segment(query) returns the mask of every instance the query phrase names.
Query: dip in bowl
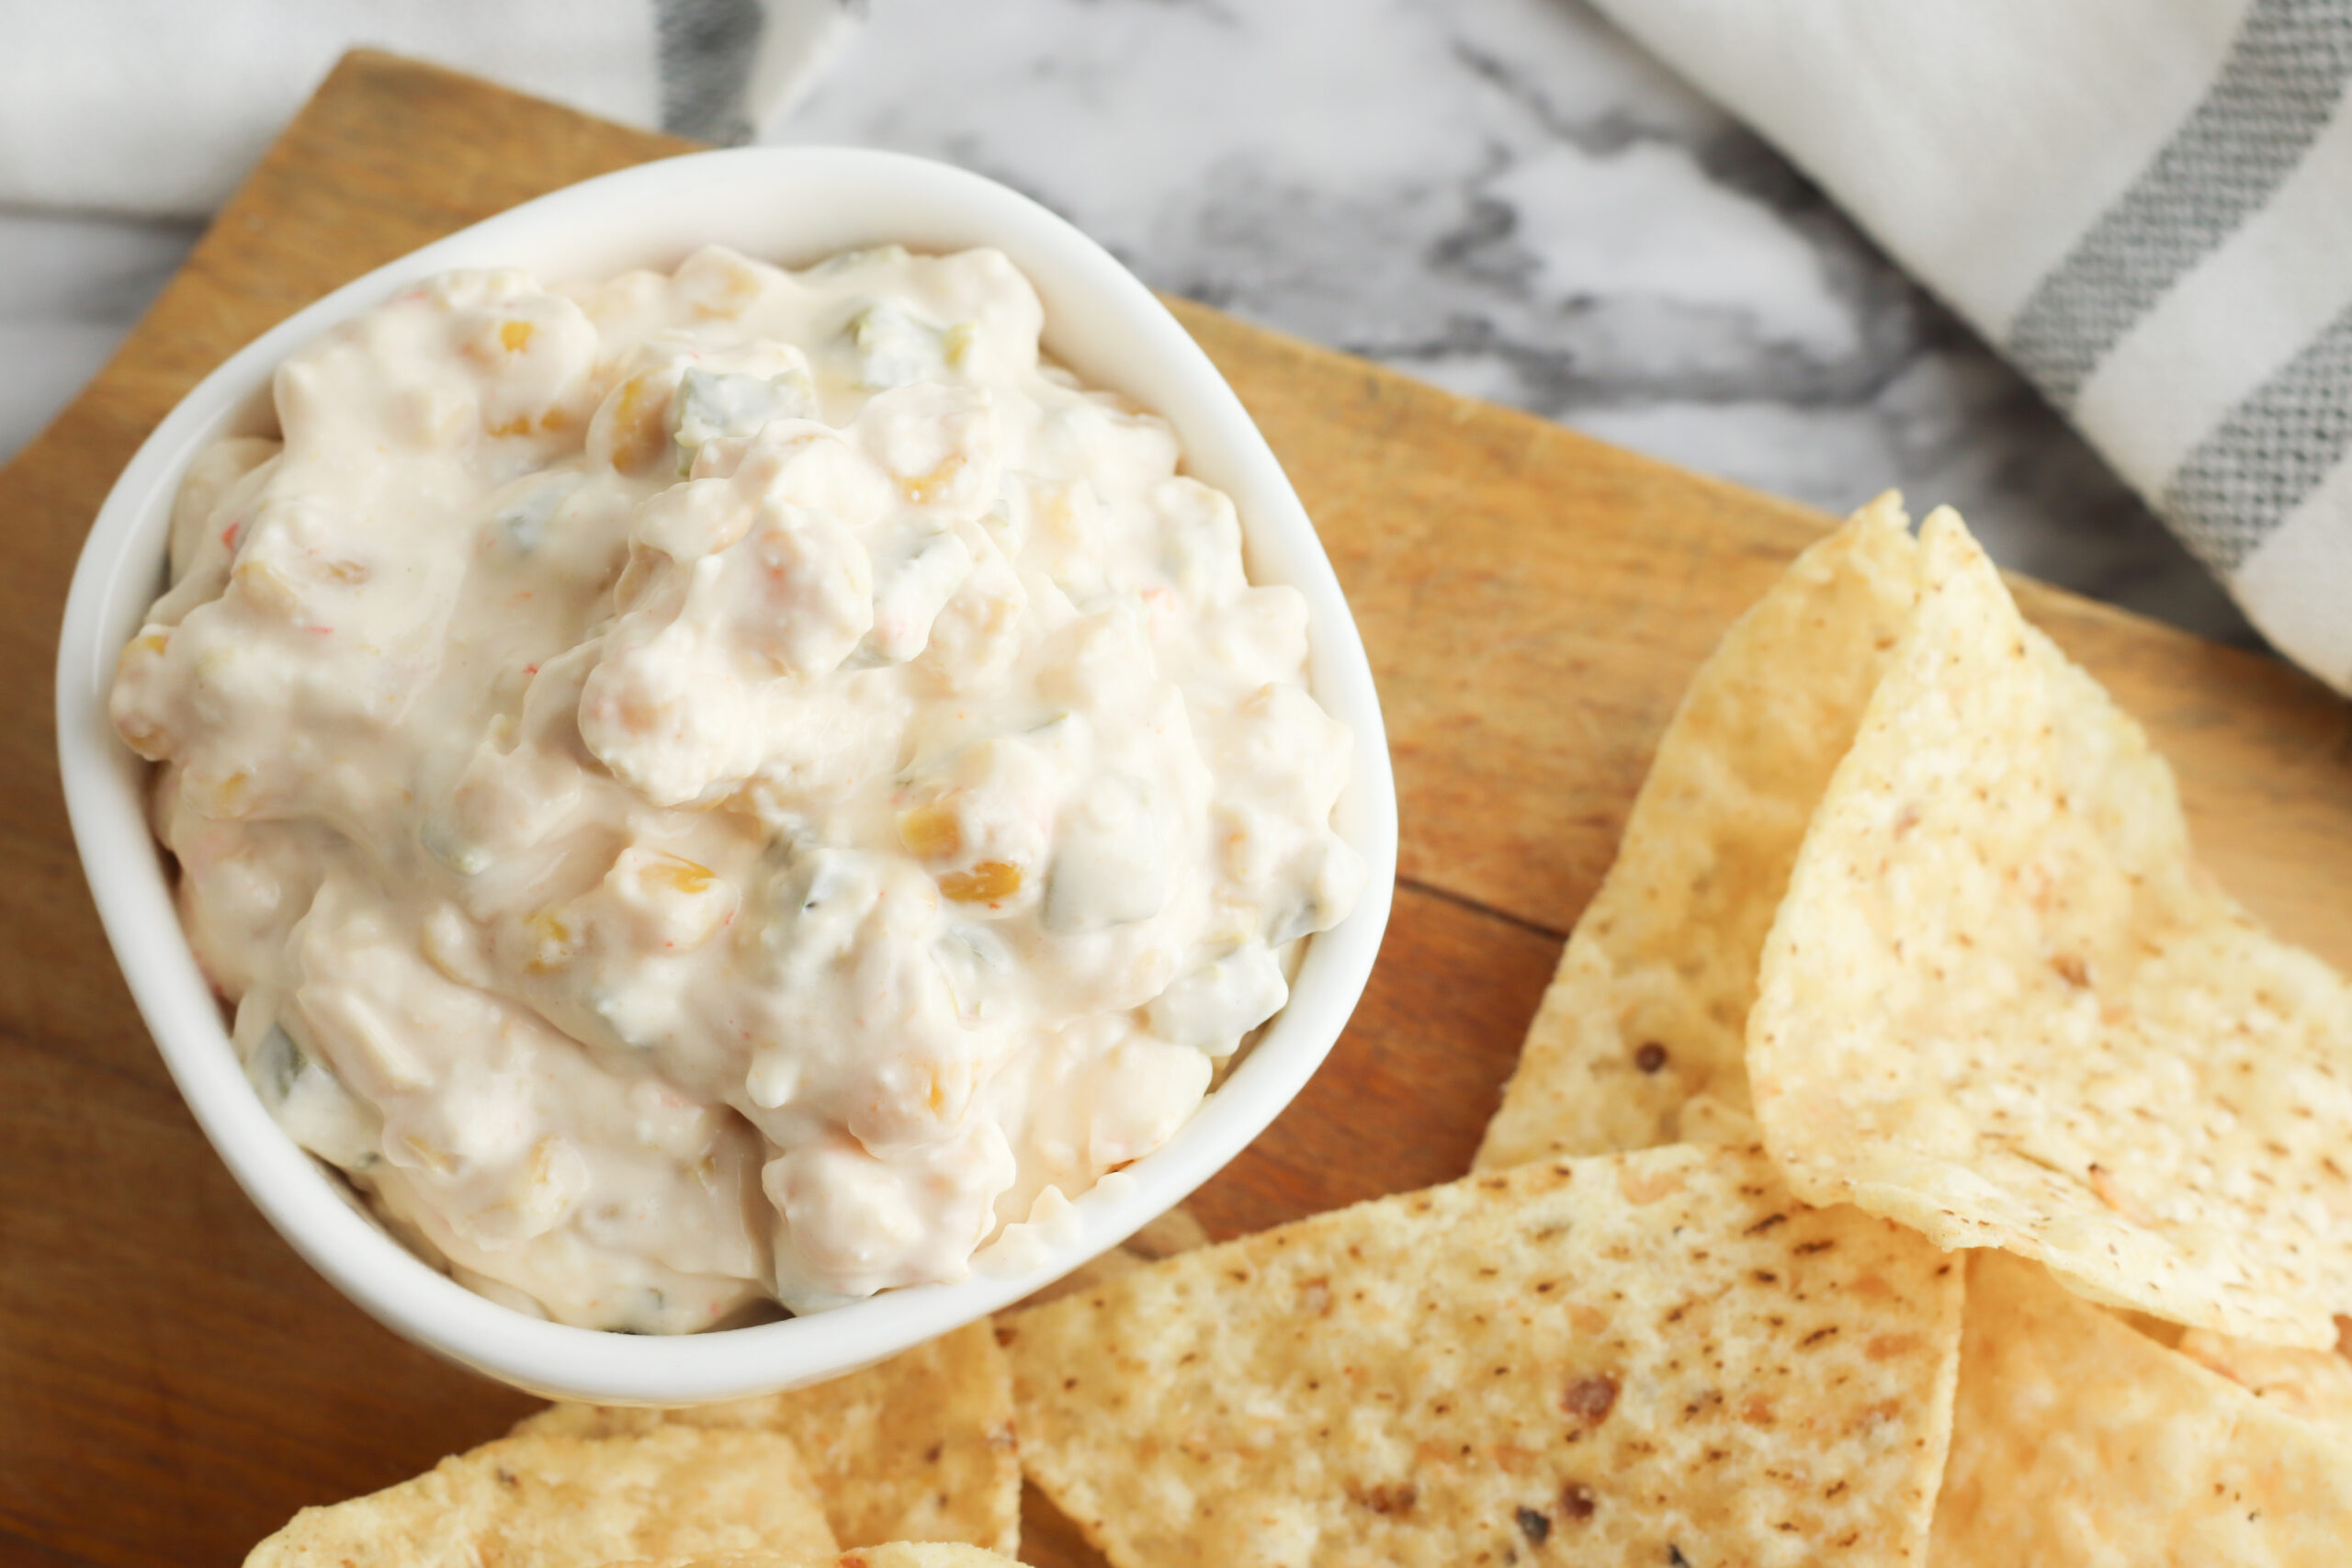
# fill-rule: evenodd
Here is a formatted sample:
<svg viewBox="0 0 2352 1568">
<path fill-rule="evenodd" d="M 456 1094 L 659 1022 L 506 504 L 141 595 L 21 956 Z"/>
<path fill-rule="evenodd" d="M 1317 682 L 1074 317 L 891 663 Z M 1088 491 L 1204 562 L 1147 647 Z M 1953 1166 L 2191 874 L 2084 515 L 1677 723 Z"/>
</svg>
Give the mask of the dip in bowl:
<svg viewBox="0 0 2352 1568">
<path fill-rule="evenodd" d="M 1025 199 L 972 175 L 859 152 L 755 150 L 684 158 L 590 182 L 475 227 L 332 295 L 238 355 L 201 385 L 143 446 L 105 506 L 75 580 L 60 663 L 60 743 L 70 810 L 103 919 L 155 1038 L 209 1135 L 254 1200 L 303 1254 L 363 1307 L 416 1341 L 492 1375 L 550 1395 L 664 1403 L 718 1398 L 810 1382 L 884 1357 L 1014 1300 L 1120 1239 L 1191 1191 L 1295 1094 L 1334 1041 L 1368 973 L 1384 923 L 1395 855 L 1393 791 L 1370 671 L 1311 527 L 1263 442 L 1193 342 L 1139 284 L 1087 240 Z M 107 695 L 124 660 L 115 716 L 146 752 L 168 759 L 158 816 L 187 861 L 220 823 L 270 818 L 235 796 L 310 740 L 302 715 L 365 710 L 370 658 L 396 662 L 401 618 L 388 584 L 431 575 L 433 553 L 361 558 L 295 493 L 237 510 L 236 487 L 266 492 L 268 448 L 220 457 L 220 437 L 277 435 L 270 379 L 292 358 L 277 400 L 297 409 L 336 333 L 372 366 L 404 322 L 516 358 L 479 408 L 436 408 L 430 386 L 406 388 L 399 419 L 481 418 L 511 472 L 492 506 L 518 563 L 552 536 L 633 540 L 615 582 L 595 581 L 594 635 L 548 633 L 550 672 L 571 659 L 537 757 L 509 714 L 505 731 L 470 738 L 454 716 L 449 784 L 403 804 L 362 747 L 328 747 L 295 775 L 364 861 L 411 864 L 320 871 L 300 845 L 279 845 L 274 876 L 305 909 L 292 958 L 286 942 L 200 942 L 222 990 L 275 999 L 240 1011 L 233 1046 L 148 828 L 152 771 L 115 738 Z M 1209 821 L 1216 785 L 1181 757 L 1155 768 L 1142 689 L 1105 672 L 1154 628 L 1082 579 L 1030 587 L 1055 597 L 1058 649 L 1020 683 L 1022 701 L 999 713 L 955 682 L 988 656 L 988 614 L 957 593 L 996 546 L 989 532 L 1083 531 L 1066 502 L 1069 473 L 1022 488 L 956 435 L 992 364 L 1017 381 L 1023 310 L 1043 310 L 1042 397 L 1112 445 L 1160 431 L 1181 453 L 1177 479 L 1144 464 L 1124 522 L 1215 541 L 1221 523 L 1207 490 L 1227 494 L 1249 583 L 1219 578 L 1215 550 L 1173 550 L 1208 600 L 1261 595 L 1304 610 L 1305 707 L 1259 716 L 1260 733 L 1205 750 L 1312 753 L 1325 722 L 1351 735 L 1322 886 L 1219 945 L 1212 892 L 1149 847 Z M 650 327 L 605 333 L 634 355 L 569 404 L 522 364 L 535 350 L 594 362 L 582 320 L 610 324 L 645 303 L 514 275 L 613 279 L 645 267 L 715 318 L 763 290 L 804 301 L 809 358 L 743 356 L 723 333 L 648 352 L 681 325 L 677 298 Z M 876 739 L 879 790 L 853 806 L 764 755 L 730 755 L 733 738 L 775 728 L 724 674 L 749 657 L 775 678 L 764 684 L 808 697 L 821 681 L 849 694 L 809 726 L 836 732 L 879 704 L 902 722 Z M 758 1224 L 764 1198 L 777 1239 L 627 1242 L 628 1164 L 561 1131 L 566 1108 L 583 1124 L 670 1122 L 682 1164 L 641 1178 L 749 1195 L 708 1209 Z M 405 1008 L 445 1035 L 496 1027 L 458 1004 L 488 993 L 524 1037 L 486 1089 L 497 1116 L 387 1113 L 406 1073 L 446 1081 L 379 1026 Z M 877 930 L 920 927 L 924 951 L 962 941 L 960 977 L 924 1000 L 922 983 L 824 993 Z M 753 991 L 792 1005 L 720 1001 L 729 972 L 668 950 L 739 951 L 734 920 L 799 931 Z M 207 647 L 169 650 L 187 605 L 146 626 L 170 549 L 220 601 Z M 1125 1046 L 1049 990 L 990 977 L 1056 943 L 1062 988 L 1150 1021 Z M 281 694 L 243 711 L 288 716 L 209 751 L 163 732 L 229 693 Z M 491 713 L 500 681 L 560 685 L 482 603 L 475 657 Z M 308 681 L 232 668 L 311 635 L 374 650 Z M 171 510 L 192 465 L 220 465 L 205 519 L 266 515 L 269 547 L 188 525 Z M 1125 1088 L 1043 1069 L 1036 1032 L 1094 1029 L 1088 1060 L 1124 1063 Z M 616 1275 L 577 1235 L 507 1267 L 594 1192 L 623 1263 Z M 558 844 L 582 840 L 582 788 L 607 801 L 569 871 L 531 862 L 545 818 L 570 801 Z M 336 1160 L 405 1233 L 476 1291 L 395 1241 L 288 1135 Z M 996 1047 L 970 1054 L 902 1049 L 927 1006 L 950 1035 L 994 1019 Z M 802 1314 L 781 1322 L 674 1334 L 736 1318 L 750 1275 Z M 494 1145 L 497 1182 L 434 1199 L 434 1173 Z M 717 1074 L 673 1106 L 611 1100 L 613 1084 L 677 1086 L 682 1062 Z M 979 299 L 979 333 L 942 338 L 922 290 Z M 214 927 L 237 927 L 243 883 L 182 883 Z M 625 497 L 548 458 L 580 421 L 591 475 L 635 475 Z M 505 869 L 555 891 L 510 905 L 470 889 Z M 1093 1134 L 1039 1132 L 1091 1095 L 1113 1108 Z M 316 1072 L 367 1055 L 373 1091 L 348 1098 Z M 1035 1090 L 1002 1114 L 982 1114 L 1012 1058 Z M 778 475 L 801 471 L 831 510 L 776 504 Z M 652 494 L 696 495 L 662 523 L 621 518 Z M 725 585 L 769 582 L 794 613 L 772 615 Z M 741 1113 L 765 1141 L 693 1124 L 695 1112 Z M 865 544 L 818 548 L 844 506 Z M 1127 940 L 1191 901 L 1179 936 Z M 865 862 L 835 818 L 883 834 Z M 603 1065 L 576 1093 L 545 1089 L 549 1077 Z M 873 908 L 843 936 L 814 911 Z M 402 1178 L 370 1183 L 398 1134 Z M 1243 632 L 1213 626 L 1185 646 L 1230 647 Z M 740 1023 L 743 1050 L 715 1056 L 712 1042 Z M 1237 1042 L 1285 988 L 1288 1000 L 1257 1035 Z M 719 558 L 754 555 L 757 570 L 721 571 Z"/>
</svg>

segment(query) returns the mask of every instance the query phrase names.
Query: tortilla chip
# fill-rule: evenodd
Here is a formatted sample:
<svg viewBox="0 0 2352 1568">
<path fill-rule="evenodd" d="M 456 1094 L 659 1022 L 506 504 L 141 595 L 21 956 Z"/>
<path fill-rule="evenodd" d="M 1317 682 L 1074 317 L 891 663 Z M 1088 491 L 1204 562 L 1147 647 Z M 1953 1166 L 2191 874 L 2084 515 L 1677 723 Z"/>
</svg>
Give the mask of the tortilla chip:
<svg viewBox="0 0 2352 1568">
<path fill-rule="evenodd" d="M 1679 1118 L 1679 1141 L 1693 1144 L 1761 1145 L 1761 1130 L 1751 1114 L 1731 1108 L 1709 1093 L 1693 1096 L 1683 1107 Z"/>
<path fill-rule="evenodd" d="M 1916 552 L 1898 496 L 1885 495 L 1805 552 L 1735 626 L 1696 675 L 1661 740 L 1611 871 L 1575 929 L 1476 1162 L 1482 1168 L 1542 1157 L 1594 1154 L 1677 1141 L 1679 1111 L 1690 1097 L 1707 1092 L 1734 1111 L 1747 1109 L 1744 1024 L 1754 996 L 1758 955 L 1814 807 L 1848 745 L 1916 596 Z"/>
<path fill-rule="evenodd" d="M 616 1560 L 759 1550 L 823 1561 L 838 1550 L 791 1440 L 771 1432 L 697 1430 L 677 1427 L 628 1437 L 521 1436 L 503 1438 L 440 1462 L 433 1471 L 374 1495 L 303 1511 L 249 1554 L 245 1568 L 571 1568 Z"/>
<path fill-rule="evenodd" d="M 2183 1568 L 2341 1568 L 2352 1533 L 2352 1453 L 2322 1429 L 2298 1421 L 2062 1289 L 2041 1267 L 1999 1252 L 1978 1252 L 1971 1261 L 1960 1382 L 1950 1461 L 1935 1518 L 1930 1561 L 1939 1568 L 2018 1568 L 2029 1564 L 2179 1565 Z"/>
<path fill-rule="evenodd" d="M 1851 750 L 1820 806 L 1764 952 L 1759 995 L 1749 1022 L 1748 1070 L 1765 1137 L 1800 1199 L 1848 1202 L 1919 1228 L 1942 1247 L 1998 1247 L 2041 1260 L 2078 1292 L 2186 1324 L 2266 1341 L 2327 1348 L 2352 1287 L 2352 988 L 2317 959 L 2265 933 L 2194 864 L 2170 772 L 2132 721 L 2018 614 L 1996 573 L 1955 515 L 1941 511 L 1922 529 L 1923 597 Z"/>
<path fill-rule="evenodd" d="M 2270 1408 L 2329 1431 L 2352 1457 L 2352 1362 L 2338 1351 L 2268 1346 L 2192 1328 L 2182 1335 L 2177 1346 L 2178 1353 L 2251 1393 Z"/>
<path fill-rule="evenodd" d="M 1851 1211 L 1811 1211 L 1791 1201 L 1760 1150 L 1680 1146 L 1577 1161 L 1536 1162 L 1347 1209 L 1173 1258 L 1007 1321 L 1024 1471 L 1119 1568 L 1324 1562 L 1440 1565 L 1543 1561 L 1698 1564 L 1919 1562 L 1949 1428 L 1962 1269 L 1910 1232 Z"/>
<path fill-rule="evenodd" d="M 770 1553 L 740 1553 L 606 1564 L 604 1568 L 1021 1568 L 1012 1559 L 964 1543 L 910 1543 L 899 1542 L 854 1549 L 835 1558 L 786 1557 Z"/>
<path fill-rule="evenodd" d="M 573 1404 L 558 1404 L 523 1420 L 514 1431 L 586 1435 L 650 1431 L 667 1425 L 706 1428 L 770 1430 L 791 1438 L 808 1465 L 835 1536 L 845 1547 L 906 1541 L 962 1541 L 1011 1554 L 1018 1546 L 1020 1475 L 1012 1435 L 1010 1371 L 989 1323 L 983 1320 L 864 1371 L 803 1390 L 733 1403 L 668 1411 Z"/>
</svg>

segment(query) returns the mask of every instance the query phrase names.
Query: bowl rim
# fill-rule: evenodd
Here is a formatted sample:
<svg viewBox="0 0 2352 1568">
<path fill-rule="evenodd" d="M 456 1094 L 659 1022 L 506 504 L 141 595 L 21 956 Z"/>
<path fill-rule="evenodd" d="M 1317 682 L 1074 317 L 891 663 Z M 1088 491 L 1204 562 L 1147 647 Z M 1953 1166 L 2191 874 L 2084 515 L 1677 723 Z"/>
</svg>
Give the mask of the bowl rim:
<svg viewBox="0 0 2352 1568">
<path fill-rule="evenodd" d="M 1313 526 L 1267 442 L 1219 371 L 1161 302 L 1103 247 L 1034 200 L 981 175 L 909 154 L 833 147 L 753 147 L 664 158 L 568 186 L 455 232 L 368 272 L 291 315 L 210 371 L 149 434 L 112 487 L 80 552 L 60 633 L 56 689 L 59 767 L 73 831 L 103 927 L 150 1034 L 216 1153 L 266 1218 L 308 1263 L 363 1310 L 404 1337 L 472 1370 L 544 1395 L 620 1403 L 687 1404 L 801 1386 L 865 1366 L 1016 1302 L 1122 1240 L 1213 1176 L 1290 1103 L 1335 1043 L 1372 971 L 1392 902 L 1397 845 L 1396 793 L 1377 694 L 1359 633 Z M 1368 869 L 1365 889 L 1346 920 L 1310 940 L 1288 1006 L 1169 1144 L 1077 1199 L 1075 1234 L 1049 1238 L 1035 1267 L 893 1291 L 829 1312 L 741 1328 L 658 1337 L 572 1327 L 533 1317 L 469 1291 L 391 1238 L 276 1124 L 249 1086 L 180 925 L 145 807 L 147 767 L 117 737 L 105 711 L 117 658 L 157 590 L 171 499 L 193 455 L 253 414 L 288 353 L 408 283 L 453 267 L 506 265 L 505 255 L 602 255 L 579 266 L 539 265 L 542 274 L 594 277 L 635 265 L 668 266 L 702 245 L 783 226 L 809 235 L 808 243 L 736 247 L 797 265 L 844 248 L 843 231 L 929 251 L 989 243 L 1008 253 L 1046 300 L 1046 343 L 1089 383 L 1125 391 L 1177 425 L 1190 471 L 1234 496 L 1254 581 L 1290 582 L 1309 602 L 1310 690 L 1355 735 L 1351 776 L 1336 821 Z"/>
</svg>

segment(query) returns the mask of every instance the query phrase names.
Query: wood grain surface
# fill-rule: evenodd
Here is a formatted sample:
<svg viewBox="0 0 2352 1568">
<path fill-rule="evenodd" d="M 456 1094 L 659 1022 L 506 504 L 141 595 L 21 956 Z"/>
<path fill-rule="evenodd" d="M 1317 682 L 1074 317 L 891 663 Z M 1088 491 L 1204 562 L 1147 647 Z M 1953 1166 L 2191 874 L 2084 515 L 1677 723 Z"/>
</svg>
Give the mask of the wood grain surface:
<svg viewBox="0 0 2352 1568">
<path fill-rule="evenodd" d="M 266 1227 L 207 1148 L 141 1030 L 84 891 L 55 780 L 51 710 L 53 643 L 75 552 L 115 474 L 174 401 L 232 349 L 333 286 L 451 230 L 580 178 L 686 149 L 441 72 L 364 53 L 346 60 L 259 165 L 119 355 L 55 424 L 0 474 L 12 562 L 0 588 L 0 1562 L 114 1565 L 232 1562 L 298 1507 L 383 1486 L 500 1431 L 532 1403 L 412 1349 L 345 1303 Z M 1259 419 L 1317 520 L 1370 646 L 1390 725 L 1406 833 L 1396 912 L 1368 997 L 1322 1076 L 1193 1206 L 1219 1236 L 1462 1172 L 1568 927 L 1604 870 L 1656 737 L 1714 637 L 1826 519 L 1266 333 L 1200 307 L 1172 301 Z M 2352 967 L 2352 726 L 2344 705 L 2290 670 L 2030 584 L 2019 587 L 2029 612 L 2141 715 L 2177 766 L 2199 839 L 2223 882 L 2283 932 Z M 1042 1509 L 1023 1555 L 1041 1564 L 1088 1561 Z"/>
</svg>

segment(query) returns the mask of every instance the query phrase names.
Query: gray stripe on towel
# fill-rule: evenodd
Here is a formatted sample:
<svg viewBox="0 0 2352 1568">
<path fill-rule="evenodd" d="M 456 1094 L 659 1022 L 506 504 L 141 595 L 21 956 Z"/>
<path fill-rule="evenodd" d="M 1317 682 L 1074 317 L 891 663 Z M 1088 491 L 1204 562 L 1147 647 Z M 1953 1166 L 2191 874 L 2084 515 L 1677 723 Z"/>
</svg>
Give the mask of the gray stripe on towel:
<svg viewBox="0 0 2352 1568">
<path fill-rule="evenodd" d="M 662 129 L 675 134 L 723 145 L 749 141 L 754 131 L 747 101 L 751 72 L 767 17 L 759 0 L 654 0 Z"/>
<path fill-rule="evenodd" d="M 2335 112 L 2352 71 L 2352 7 L 2338 0 L 2255 0 L 2206 96 L 2133 183 L 2035 288 L 2008 331 L 2007 354 L 2059 408 L 2068 408 L 2098 364 L 2167 290 L 2267 202 Z"/>
<path fill-rule="evenodd" d="M 2194 448 L 2166 488 L 2160 507 L 2193 551 L 2219 574 L 2232 573 L 2352 452 L 2352 308 L 2347 308 Z"/>
</svg>

